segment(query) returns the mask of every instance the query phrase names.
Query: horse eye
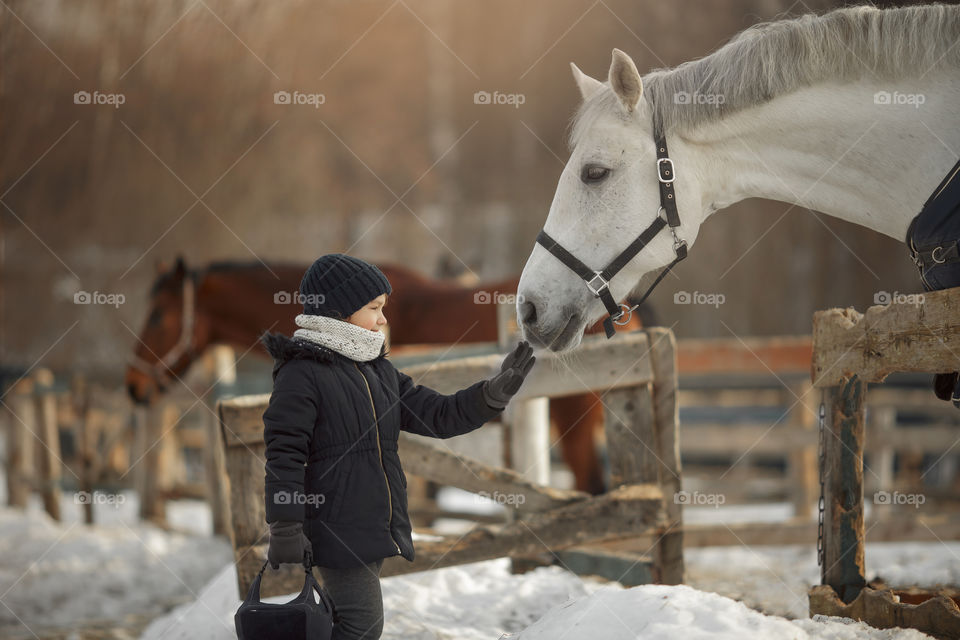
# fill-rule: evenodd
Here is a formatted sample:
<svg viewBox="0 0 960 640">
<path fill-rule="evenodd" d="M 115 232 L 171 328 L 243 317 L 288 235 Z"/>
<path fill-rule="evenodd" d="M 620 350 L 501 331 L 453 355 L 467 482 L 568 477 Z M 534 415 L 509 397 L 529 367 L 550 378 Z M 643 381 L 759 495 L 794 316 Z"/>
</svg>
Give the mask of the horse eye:
<svg viewBox="0 0 960 640">
<path fill-rule="evenodd" d="M 584 183 L 594 183 L 599 182 L 607 178 L 610 172 L 610 169 L 599 165 L 587 165 L 582 168 L 581 179 Z"/>
<path fill-rule="evenodd" d="M 164 313 L 159 309 L 154 309 L 151 313 L 148 319 L 148 325 L 153 326 L 160 324 Z"/>
</svg>

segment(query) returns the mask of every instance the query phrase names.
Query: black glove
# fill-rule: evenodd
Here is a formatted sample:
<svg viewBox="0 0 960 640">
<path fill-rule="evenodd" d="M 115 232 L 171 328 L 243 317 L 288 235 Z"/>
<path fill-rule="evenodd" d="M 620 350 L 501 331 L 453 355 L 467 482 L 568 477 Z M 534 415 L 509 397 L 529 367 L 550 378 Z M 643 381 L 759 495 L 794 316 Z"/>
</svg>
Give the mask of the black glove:
<svg viewBox="0 0 960 640">
<path fill-rule="evenodd" d="M 312 547 L 308 538 L 302 532 L 303 523 L 292 521 L 277 521 L 270 524 L 270 535 L 267 559 L 273 569 L 278 569 L 280 563 L 304 563 L 306 551 Z"/>
<path fill-rule="evenodd" d="M 486 402 L 492 408 L 501 409 L 505 408 L 511 398 L 519 389 L 536 360 L 531 346 L 525 341 L 521 341 L 513 352 L 507 355 L 502 364 L 500 373 L 485 382 L 482 388 Z"/>
</svg>

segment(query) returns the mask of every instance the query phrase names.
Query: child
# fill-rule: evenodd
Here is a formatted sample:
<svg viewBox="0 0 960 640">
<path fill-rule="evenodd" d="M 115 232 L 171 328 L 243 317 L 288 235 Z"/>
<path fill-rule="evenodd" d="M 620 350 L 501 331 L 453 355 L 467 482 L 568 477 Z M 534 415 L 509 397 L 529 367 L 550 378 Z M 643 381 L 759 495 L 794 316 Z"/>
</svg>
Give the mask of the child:
<svg viewBox="0 0 960 640">
<path fill-rule="evenodd" d="M 260 339 L 274 359 L 272 396 L 263 417 L 266 452 L 265 497 L 266 519 L 270 527 L 268 559 L 275 570 L 282 563 L 302 563 L 308 548 L 337 609 L 339 618 L 332 639 L 380 638 L 383 624 L 379 574 L 384 558 L 399 555 L 413 562 L 414 550 L 407 510 L 406 481 L 396 449 L 400 430 L 443 439 L 469 432 L 498 417 L 536 362 L 530 346 L 524 341 L 503 361 L 500 373 L 448 396 L 416 384 L 386 359 L 383 309 L 392 290 L 387 278 L 373 264 L 342 254 L 328 254 L 314 261 L 299 285 L 304 307 L 292 338 L 267 332 Z"/>
</svg>

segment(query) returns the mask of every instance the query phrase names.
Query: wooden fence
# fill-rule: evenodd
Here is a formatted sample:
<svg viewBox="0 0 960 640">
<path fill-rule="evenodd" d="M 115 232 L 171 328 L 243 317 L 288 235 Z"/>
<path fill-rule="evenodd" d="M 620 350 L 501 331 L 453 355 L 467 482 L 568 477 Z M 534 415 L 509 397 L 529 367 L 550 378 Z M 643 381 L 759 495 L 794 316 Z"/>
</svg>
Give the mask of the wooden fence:
<svg viewBox="0 0 960 640">
<path fill-rule="evenodd" d="M 850 308 L 821 311 L 813 314 L 813 383 L 821 392 L 826 407 L 825 452 L 825 509 L 821 584 L 810 592 L 810 612 L 854 617 L 879 627 L 910 626 L 939 637 L 960 637 L 960 609 L 951 598 L 928 593 L 926 601 L 919 605 L 896 601 L 891 591 L 874 590 L 866 584 L 863 456 L 867 440 L 865 415 L 868 402 L 867 383 L 880 383 L 891 373 L 898 371 L 934 373 L 960 371 L 960 355 L 954 347 L 960 340 L 960 327 L 956 320 L 960 311 L 960 288 L 928 293 L 906 301 L 871 307 L 863 315 Z M 950 447 L 960 442 L 960 433 Z"/>
</svg>

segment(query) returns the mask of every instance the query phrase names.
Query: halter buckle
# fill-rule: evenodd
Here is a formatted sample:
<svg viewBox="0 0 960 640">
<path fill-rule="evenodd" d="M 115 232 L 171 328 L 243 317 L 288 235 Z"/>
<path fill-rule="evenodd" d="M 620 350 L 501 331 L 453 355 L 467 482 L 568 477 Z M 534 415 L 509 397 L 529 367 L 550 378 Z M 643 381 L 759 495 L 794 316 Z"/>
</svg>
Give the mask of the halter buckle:
<svg viewBox="0 0 960 640">
<path fill-rule="evenodd" d="M 620 326 L 627 324 L 631 319 L 633 310 L 640 305 L 634 305 L 633 307 L 629 307 L 624 303 L 619 303 L 621 308 L 625 309 L 625 311 L 621 310 L 616 316 L 611 318 L 614 323 Z M 623 316 L 626 315 L 626 317 L 621 323 L 617 320 Z"/>
<path fill-rule="evenodd" d="M 675 178 L 675 174 L 673 162 L 670 158 L 659 158 L 657 161 L 658 178 L 661 183 L 672 183 Z M 670 177 L 666 178 L 664 175 L 664 170 L 663 163 L 669 163 L 669 173 Z"/>
<path fill-rule="evenodd" d="M 586 283 L 587 287 L 591 290 L 595 297 L 599 297 L 600 294 L 603 290 L 608 288 L 608 281 L 603 278 L 600 271 L 595 271 L 596 275 Z M 592 284 L 598 277 L 602 284 L 599 287 L 595 288 Z"/>
</svg>

